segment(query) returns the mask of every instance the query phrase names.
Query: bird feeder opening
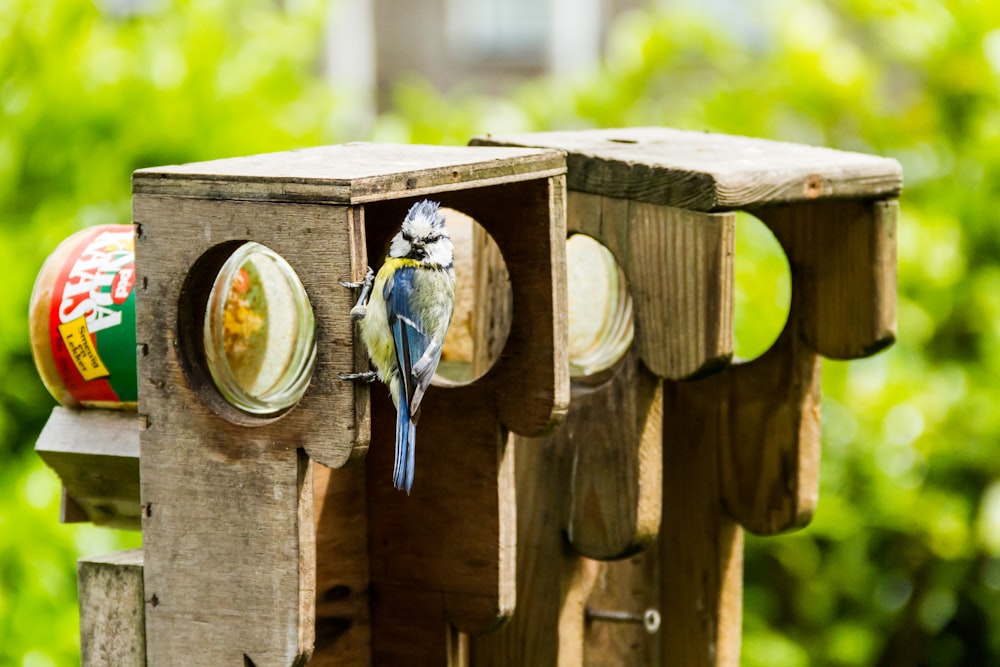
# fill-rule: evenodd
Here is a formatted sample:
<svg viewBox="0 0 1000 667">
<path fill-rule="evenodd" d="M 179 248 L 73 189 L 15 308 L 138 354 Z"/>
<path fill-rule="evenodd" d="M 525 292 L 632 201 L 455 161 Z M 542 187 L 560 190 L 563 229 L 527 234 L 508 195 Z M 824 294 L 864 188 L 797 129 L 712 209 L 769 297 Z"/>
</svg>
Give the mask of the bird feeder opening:
<svg viewBox="0 0 1000 667">
<path fill-rule="evenodd" d="M 454 244 L 454 265 L 456 277 L 456 300 L 454 312 L 444 345 L 441 361 L 437 370 L 437 377 L 451 384 L 473 382 L 482 376 L 496 363 L 510 333 L 512 306 L 512 292 L 508 270 L 498 246 L 490 234 L 473 218 L 455 209 L 442 207 L 448 230 Z"/>
<path fill-rule="evenodd" d="M 624 357 L 632 343 L 634 334 L 633 307 L 625 275 L 610 250 L 592 237 L 580 233 L 569 236 L 566 246 L 569 318 L 569 346 L 570 376 L 576 378 L 591 376 L 611 367 Z"/>
</svg>

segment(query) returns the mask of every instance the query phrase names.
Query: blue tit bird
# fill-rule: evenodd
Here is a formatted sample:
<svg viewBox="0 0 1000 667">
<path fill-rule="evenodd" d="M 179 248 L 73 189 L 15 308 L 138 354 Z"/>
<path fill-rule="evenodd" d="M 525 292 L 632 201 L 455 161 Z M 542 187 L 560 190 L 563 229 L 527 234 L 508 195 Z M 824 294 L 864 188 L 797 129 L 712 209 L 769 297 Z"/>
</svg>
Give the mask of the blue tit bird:
<svg viewBox="0 0 1000 667">
<path fill-rule="evenodd" d="M 374 278 L 370 269 L 358 302 L 351 311 L 352 318 L 360 321 L 360 332 L 378 378 L 387 385 L 397 412 L 395 443 L 394 486 L 409 493 L 413 485 L 415 460 L 415 435 L 422 399 L 438 366 L 455 304 L 455 281 L 452 243 L 445 226 L 445 219 L 437 203 L 425 200 L 412 205 L 398 232 L 392 239 L 386 260 Z M 342 377 L 353 379 L 372 377 L 371 372 Z"/>
</svg>

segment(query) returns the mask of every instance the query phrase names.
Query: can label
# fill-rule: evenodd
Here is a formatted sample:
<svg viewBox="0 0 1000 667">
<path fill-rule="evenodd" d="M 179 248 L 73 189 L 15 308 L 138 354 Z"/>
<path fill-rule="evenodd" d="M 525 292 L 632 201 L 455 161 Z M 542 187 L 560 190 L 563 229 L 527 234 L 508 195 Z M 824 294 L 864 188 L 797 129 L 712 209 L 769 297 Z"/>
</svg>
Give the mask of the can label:
<svg viewBox="0 0 1000 667">
<path fill-rule="evenodd" d="M 134 291 L 135 275 L 134 232 L 130 225 L 103 225 L 95 228 L 82 239 L 61 268 L 52 295 L 50 318 L 50 339 L 55 364 L 68 391 L 78 402 L 132 402 L 137 400 L 137 388 Z"/>
</svg>

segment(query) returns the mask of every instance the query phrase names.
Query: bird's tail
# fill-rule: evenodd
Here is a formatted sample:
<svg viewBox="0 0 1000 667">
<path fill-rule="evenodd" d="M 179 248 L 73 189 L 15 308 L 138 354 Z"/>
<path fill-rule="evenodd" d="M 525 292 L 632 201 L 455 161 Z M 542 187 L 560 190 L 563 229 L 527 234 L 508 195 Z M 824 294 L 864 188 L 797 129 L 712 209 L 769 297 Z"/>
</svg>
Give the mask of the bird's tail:
<svg viewBox="0 0 1000 667">
<path fill-rule="evenodd" d="M 415 436 L 416 426 L 410 418 L 409 408 L 405 400 L 400 402 L 397 416 L 394 473 L 394 485 L 396 489 L 404 490 L 409 494 L 413 484 L 415 464 Z"/>
</svg>

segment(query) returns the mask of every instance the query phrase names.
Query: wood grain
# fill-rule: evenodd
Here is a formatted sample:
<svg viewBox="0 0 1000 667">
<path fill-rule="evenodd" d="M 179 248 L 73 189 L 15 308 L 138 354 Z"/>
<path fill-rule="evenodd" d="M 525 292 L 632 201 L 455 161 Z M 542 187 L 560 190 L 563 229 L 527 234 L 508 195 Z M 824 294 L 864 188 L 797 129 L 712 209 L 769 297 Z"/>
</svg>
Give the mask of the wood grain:
<svg viewBox="0 0 1000 667">
<path fill-rule="evenodd" d="M 363 223 L 348 208 L 316 205 L 259 203 L 136 195 L 133 200 L 134 219 L 142 228 L 137 240 L 137 272 L 140 287 L 136 308 L 150 319 L 136 325 L 149 334 L 138 345 L 148 345 L 150 353 L 139 358 L 139 390 L 148 389 L 150 397 L 172 393 L 178 385 L 191 389 L 170 400 L 181 402 L 180 410 L 200 410 L 204 405 L 222 418 L 212 422 L 254 426 L 240 433 L 259 433 L 286 448 L 304 447 L 314 460 L 330 467 L 340 467 L 353 457 L 362 457 L 368 442 L 368 384 L 342 382 L 336 375 L 358 367 L 364 358 L 363 346 L 358 343 L 348 313 L 353 304 L 352 293 L 338 286 L 336 281 L 364 277 Z M 192 321 L 178 322 L 179 304 L 188 274 L 211 248 L 226 258 L 225 249 L 247 239 L 259 241 L 284 257 L 299 277 L 309 298 L 315 316 L 317 349 L 312 382 L 298 405 L 275 422 L 246 416 L 221 398 L 206 370 L 183 356 L 189 346 L 195 358 L 200 332 Z M 208 267 L 197 271 L 188 288 L 192 301 L 208 291 L 216 273 Z"/>
<path fill-rule="evenodd" d="M 564 667 L 579 665 L 583 655 L 584 606 L 597 573 L 594 561 L 585 562 L 575 554 L 563 536 L 561 516 L 557 509 L 566 499 L 565 456 L 558 448 L 553 437 L 539 439 L 512 437 L 509 447 L 515 450 L 517 503 L 520 510 L 517 516 L 517 565 L 516 574 L 517 608 L 510 621 L 497 632 L 471 638 L 471 664 L 477 667 L 513 667 L 522 665 Z"/>
<path fill-rule="evenodd" d="M 555 443 L 545 445 L 566 453 L 563 474 L 566 494 L 558 500 L 565 518 L 564 528 L 567 538 L 577 553 L 593 558 L 605 559 L 620 558 L 641 550 L 654 540 L 660 525 L 662 469 L 662 381 L 643 367 L 632 350 L 607 379 L 597 385 L 575 380 L 570 413 L 565 424 L 554 436 Z"/>
<path fill-rule="evenodd" d="M 316 633 L 315 650 L 309 667 L 366 667 L 372 664 L 371 651 L 370 582 L 368 556 L 367 502 L 365 469 L 363 465 L 350 465 L 340 469 L 331 469 L 316 464 L 314 478 L 316 532 Z"/>
<path fill-rule="evenodd" d="M 454 613 L 438 611 L 437 616 L 447 615 L 457 627 L 468 632 L 487 632 L 512 611 L 514 603 L 513 573 L 513 528 L 514 514 L 512 454 L 504 446 L 504 435 L 497 422 L 483 418 L 482 405 L 492 399 L 490 389 L 449 389 L 433 387 L 427 393 L 418 429 L 416 477 L 411 495 L 402 494 L 391 486 L 395 422 L 393 405 L 382 391 L 373 394 L 373 445 L 368 457 L 369 549 L 373 590 L 379 598 L 384 587 L 433 591 Z M 396 642 L 395 635 L 373 637 L 377 664 L 382 646 Z M 436 635 L 439 641 L 444 637 L 444 625 Z"/>
<path fill-rule="evenodd" d="M 172 195 L 212 199 L 357 204 L 538 179 L 565 174 L 565 156 L 559 151 L 516 148 L 478 148 L 445 146 L 351 143 L 284 152 L 138 170 L 133 175 L 133 193 L 148 195 Z"/>
<path fill-rule="evenodd" d="M 140 528 L 139 447 L 139 422 L 135 413 L 112 410 L 74 410 L 56 406 L 36 442 L 35 451 L 59 475 L 68 498 L 63 516 L 72 518 L 74 509 L 81 511 L 87 521 L 110 527 L 136 530 Z"/>
<path fill-rule="evenodd" d="M 137 235 L 137 339 L 139 343 L 139 411 L 148 426 L 140 432 L 147 634 L 150 665 L 229 665 L 248 659 L 257 667 L 300 665 L 313 649 L 315 558 L 311 455 L 319 461 L 341 465 L 367 445 L 367 388 L 337 381 L 336 373 L 354 365 L 349 292 L 329 289 L 337 279 L 359 274 L 345 208 L 218 201 L 181 198 L 135 196 L 133 214 L 141 232 Z M 214 392 L 210 379 L 182 355 L 198 334 L 198 325 L 181 316 L 184 300 L 211 286 L 211 279 L 200 283 L 196 262 L 219 244 L 248 238 L 261 241 L 286 258 L 301 278 L 315 311 L 319 346 L 312 383 L 298 406 L 277 420 L 244 420 Z"/>
<path fill-rule="evenodd" d="M 613 253 L 625 272 L 634 306 L 635 345 L 646 366 L 659 376 L 669 379 L 694 378 L 720 370 L 732 358 L 734 251 L 735 215 L 731 213 L 704 213 L 572 191 L 569 195 L 567 216 L 570 231 L 586 233 L 601 242 Z"/>
<path fill-rule="evenodd" d="M 795 262 L 794 290 L 799 293 L 798 308 L 802 310 L 803 327 L 802 334 L 813 349 L 826 357 L 836 359 L 854 359 L 869 356 L 892 344 L 895 339 L 896 325 L 896 223 L 899 202 L 847 200 L 765 208 L 755 211 L 774 232 Z"/>
<path fill-rule="evenodd" d="M 703 426 L 699 437 L 716 449 L 721 464 L 722 498 L 729 513 L 746 529 L 761 535 L 772 535 L 805 526 L 811 519 L 818 501 L 820 453 L 820 357 L 802 342 L 798 317 L 794 309 L 785 329 L 774 346 L 758 359 L 731 367 L 719 375 L 709 378 L 690 390 L 705 396 L 695 404 L 700 413 L 692 413 L 690 418 Z"/>
<path fill-rule="evenodd" d="M 661 587 L 658 542 L 658 538 L 645 550 L 628 558 L 598 563 L 598 575 L 585 605 L 592 610 L 616 610 L 642 614 L 648 609 L 660 610 Z M 659 633 L 649 634 L 642 624 L 612 623 L 595 619 L 585 624 L 583 667 L 658 667 L 662 664 Z M 664 620 L 673 623 L 673 618 Z"/>
<path fill-rule="evenodd" d="M 727 210 L 759 205 L 837 198 L 888 199 L 899 195 L 902 185 L 902 170 L 897 160 L 824 148 L 760 139 L 656 127 L 632 128 L 482 136 L 472 139 L 473 145 L 550 147 L 567 151 L 568 185 L 571 190 L 698 211 Z"/>
<path fill-rule="evenodd" d="M 664 514 L 658 547 L 660 568 L 661 654 L 674 664 L 690 667 L 736 667 L 739 663 L 742 604 L 743 531 L 724 511 L 721 500 L 726 484 L 719 476 L 720 441 L 707 435 L 717 426 L 713 421 L 715 402 L 710 386 L 720 375 L 695 383 L 664 383 Z"/>
<path fill-rule="evenodd" d="M 630 201 L 629 210 L 629 250 L 626 265 L 635 303 L 635 343 L 640 356 L 654 373 L 668 379 L 692 378 L 716 372 L 728 364 L 733 350 L 733 301 L 735 217 L 732 213 L 708 214 Z"/>
<path fill-rule="evenodd" d="M 770 227 L 786 251 L 792 274 L 792 300 L 788 323 L 775 345 L 757 360 L 730 369 L 721 379 L 729 408 L 720 409 L 721 422 L 729 434 L 722 455 L 723 494 L 728 510 L 747 529 L 760 534 L 772 534 L 806 525 L 818 501 L 820 449 L 820 354 L 837 358 L 858 358 L 875 353 L 893 342 L 895 335 L 895 230 L 896 202 L 834 201 L 756 208 L 755 213 Z"/>
<path fill-rule="evenodd" d="M 81 667 L 146 667 L 146 653 L 144 617 L 143 552 L 141 548 L 81 559 L 77 562 L 80 619 Z"/>
<path fill-rule="evenodd" d="M 729 444 L 724 437 L 712 437 L 727 403 L 715 395 L 727 385 L 720 375 L 694 382 L 665 382 L 663 386 L 663 516 L 658 538 L 649 549 L 628 559 L 603 563 L 588 602 L 589 607 L 642 613 L 647 608 L 659 609 L 663 621 L 658 635 L 650 636 L 641 626 L 604 623 L 595 620 L 587 625 L 585 666 L 590 667 L 654 667 L 665 664 L 699 667 L 734 667 L 739 665 L 742 604 L 743 529 L 728 514 L 722 501 L 725 485 L 720 478 L 720 447 Z"/>
</svg>

